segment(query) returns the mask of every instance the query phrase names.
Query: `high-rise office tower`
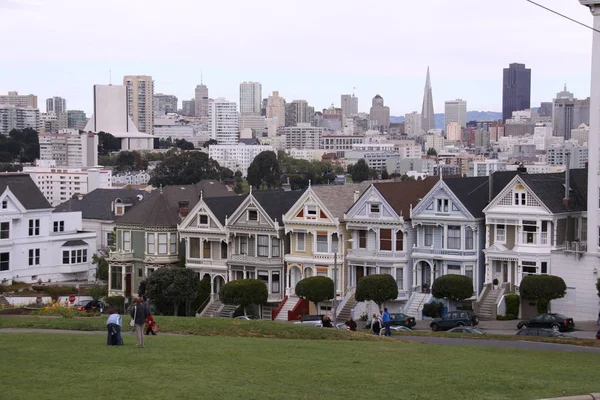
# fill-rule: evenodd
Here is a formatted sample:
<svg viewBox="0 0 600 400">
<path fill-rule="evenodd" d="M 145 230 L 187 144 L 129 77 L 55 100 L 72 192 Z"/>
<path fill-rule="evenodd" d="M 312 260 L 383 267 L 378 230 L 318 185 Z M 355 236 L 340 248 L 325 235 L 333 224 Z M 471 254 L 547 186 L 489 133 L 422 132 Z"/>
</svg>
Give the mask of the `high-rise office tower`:
<svg viewBox="0 0 600 400">
<path fill-rule="evenodd" d="M 449 124 L 453 123 L 457 123 L 461 127 L 466 127 L 467 104 L 465 100 L 459 99 L 455 99 L 457 100 L 445 101 L 444 127 L 446 128 Z"/>
<path fill-rule="evenodd" d="M 310 123 L 312 119 L 314 112 L 314 107 L 309 107 L 307 100 L 294 100 L 290 103 L 285 103 L 285 126 L 296 126 L 300 123 Z"/>
<path fill-rule="evenodd" d="M 215 140 L 220 144 L 234 144 L 238 143 L 239 134 L 238 127 L 238 119 L 237 104 L 223 98 L 219 98 L 210 103 L 210 120 L 209 122 L 211 138 Z"/>
<path fill-rule="evenodd" d="M 352 95 L 346 94 L 341 94 L 341 106 L 342 112 L 344 117 L 349 117 L 349 116 L 358 114 L 358 99 L 353 93 Z"/>
<path fill-rule="evenodd" d="M 66 101 L 64 98 L 57 96 L 53 97 L 46 100 L 46 113 L 62 114 L 67 112 Z"/>
<path fill-rule="evenodd" d="M 583 123 L 589 126 L 590 120 L 590 98 L 581 100 L 574 98 L 574 94 L 568 91 L 565 83 L 564 91 L 557 93 L 556 97 L 553 102 L 552 120 L 553 122 L 553 136 L 562 137 L 566 140 L 571 139 L 571 130 L 577 128 Z"/>
<path fill-rule="evenodd" d="M 154 82 L 151 76 L 141 75 L 128 75 L 123 78 L 123 84 L 127 89 L 127 106 L 128 114 L 140 132 L 151 134 L 153 133 L 154 111 L 153 105 L 154 87 Z"/>
<path fill-rule="evenodd" d="M 285 100 L 284 98 L 280 96 L 278 91 L 273 91 L 272 95 L 268 97 L 266 110 L 266 114 L 267 118 L 277 118 L 278 122 L 277 124 L 279 128 L 280 127 L 285 126 L 286 121 L 285 120 L 286 113 Z"/>
<path fill-rule="evenodd" d="M 422 115 L 415 111 L 405 115 L 405 132 L 409 137 L 413 137 L 418 136 L 422 134 L 422 120 L 421 116 Z"/>
<path fill-rule="evenodd" d="M 87 125 L 88 119 L 85 112 L 81 110 L 67 110 L 67 120 L 68 128 L 71 129 L 84 130 L 86 125 Z"/>
<path fill-rule="evenodd" d="M 421 129 L 426 132 L 432 129 L 435 129 L 435 122 L 432 91 L 429 66 L 427 70 L 423 101 L 422 107 L 421 118 Z"/>
<path fill-rule="evenodd" d="M 526 68 L 524 64 L 513 63 L 503 70 L 503 121 L 512 118 L 512 113 L 515 111 L 530 109 L 531 79 L 531 69 Z"/>
<path fill-rule="evenodd" d="M 239 89 L 240 91 L 240 113 L 243 115 L 260 115 L 261 111 L 262 91 L 261 84 L 257 82 L 242 82 Z"/>
<path fill-rule="evenodd" d="M 372 121 L 374 121 L 374 129 L 378 130 L 382 132 L 386 132 L 389 128 L 390 122 L 390 111 L 389 107 L 384 105 L 384 100 L 378 93 L 372 100 L 372 105 L 370 109 L 369 118 Z"/>
<path fill-rule="evenodd" d="M 202 83 L 196 86 L 195 91 L 195 116 L 202 118 L 208 118 L 210 111 L 209 98 L 209 94 L 207 86 Z"/>
<path fill-rule="evenodd" d="M 169 113 L 176 113 L 178 110 L 178 98 L 175 96 L 166 94 L 158 93 L 154 95 L 153 101 L 154 111 L 154 115 L 157 116 L 165 115 Z"/>
<path fill-rule="evenodd" d="M 195 99 L 193 98 L 189 100 L 183 100 L 182 103 L 182 111 L 183 115 L 188 116 L 195 116 L 196 112 L 195 101 Z"/>
</svg>

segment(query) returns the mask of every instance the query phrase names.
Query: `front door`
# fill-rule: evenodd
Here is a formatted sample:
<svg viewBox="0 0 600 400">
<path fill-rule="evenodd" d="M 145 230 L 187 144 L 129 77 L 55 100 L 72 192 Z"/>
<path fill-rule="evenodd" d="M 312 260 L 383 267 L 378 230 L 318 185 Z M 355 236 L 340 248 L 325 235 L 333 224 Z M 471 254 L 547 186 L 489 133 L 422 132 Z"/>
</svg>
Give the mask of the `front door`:
<svg viewBox="0 0 600 400">
<path fill-rule="evenodd" d="M 126 273 L 125 282 L 125 296 L 128 297 L 132 296 L 132 274 L 130 273 Z"/>
<path fill-rule="evenodd" d="M 498 281 L 498 285 L 500 285 L 508 281 L 508 266 L 506 262 L 504 262 L 496 261 L 494 267 L 494 274 L 493 279 L 497 279 Z"/>
<path fill-rule="evenodd" d="M 364 267 L 362 266 L 356 266 L 355 269 L 355 277 L 356 279 L 355 284 L 357 284 L 359 280 L 363 277 L 364 277 Z"/>
<path fill-rule="evenodd" d="M 426 262 L 422 262 L 421 265 L 421 280 L 423 288 L 426 284 L 428 289 L 431 287 L 431 266 Z"/>
<path fill-rule="evenodd" d="M 291 295 L 295 294 L 295 287 L 296 285 L 302 278 L 300 269 L 297 267 L 292 267 L 290 270 L 290 277 L 289 294 Z"/>
</svg>

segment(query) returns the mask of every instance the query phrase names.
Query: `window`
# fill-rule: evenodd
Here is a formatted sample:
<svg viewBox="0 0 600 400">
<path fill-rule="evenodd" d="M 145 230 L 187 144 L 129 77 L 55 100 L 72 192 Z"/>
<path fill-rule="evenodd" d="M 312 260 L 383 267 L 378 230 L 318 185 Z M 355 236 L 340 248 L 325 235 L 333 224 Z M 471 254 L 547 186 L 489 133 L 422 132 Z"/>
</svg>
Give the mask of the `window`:
<svg viewBox="0 0 600 400">
<path fill-rule="evenodd" d="M 204 240 L 203 243 L 203 258 L 208 259 L 212 258 L 211 257 L 211 245 L 210 241 Z"/>
<path fill-rule="evenodd" d="M 38 236 L 40 233 L 40 220 L 38 219 L 30 219 L 29 222 L 29 236 Z"/>
<path fill-rule="evenodd" d="M 123 288 L 122 275 L 122 267 L 118 266 L 111 266 L 111 289 L 116 290 L 120 290 Z"/>
<path fill-rule="evenodd" d="M 447 245 L 449 249 L 460 249 L 461 247 L 461 227 L 459 226 L 448 226 L 448 238 Z"/>
<path fill-rule="evenodd" d="M 70 252 L 68 251 L 63 251 L 63 256 L 62 263 L 65 264 L 69 264 L 70 262 Z"/>
<path fill-rule="evenodd" d="M 318 232 L 316 237 L 317 247 L 317 252 L 322 253 L 327 253 L 328 251 L 328 238 L 327 234 L 322 232 Z"/>
<path fill-rule="evenodd" d="M 190 238 L 189 242 L 190 244 L 189 253 L 189 257 L 192 258 L 200 258 L 200 239 L 198 238 Z"/>
<path fill-rule="evenodd" d="M 257 240 L 258 249 L 257 250 L 257 255 L 260 257 L 268 257 L 269 253 L 269 236 L 265 235 L 258 235 Z"/>
<path fill-rule="evenodd" d="M 71 251 L 70 263 L 72 264 L 76 264 L 77 260 L 77 255 L 76 250 L 72 250 L 74 251 Z"/>
<path fill-rule="evenodd" d="M 0 271 L 8 271 L 9 269 L 10 257 L 10 253 L 6 252 L 4 253 L 0 253 Z"/>
<path fill-rule="evenodd" d="M 380 204 L 370 204 L 370 212 L 373 213 L 380 213 Z"/>
<path fill-rule="evenodd" d="M 170 236 L 170 254 L 177 254 L 177 234 L 175 233 L 171 233 Z"/>
<path fill-rule="evenodd" d="M 279 271 L 273 271 L 272 274 L 271 278 L 272 282 L 272 293 L 279 293 L 280 291 L 280 275 Z"/>
<path fill-rule="evenodd" d="M 2 209 L 7 209 L 8 207 L 8 201 L 6 200 L 2 200 Z"/>
<path fill-rule="evenodd" d="M 40 249 L 29 249 L 29 266 L 38 265 L 40 264 Z"/>
<path fill-rule="evenodd" d="M 447 274 L 452 275 L 450 274 L 461 275 L 461 266 L 459 265 L 448 265 L 447 268 Z"/>
<path fill-rule="evenodd" d="M 502 224 L 498 224 L 500 225 L 496 225 L 496 241 L 504 243 L 506 240 L 506 226 Z"/>
<path fill-rule="evenodd" d="M 306 234 L 304 233 L 296 233 L 296 251 L 300 252 L 304 252 L 305 250 L 305 240 Z"/>
<path fill-rule="evenodd" d="M 473 229 L 470 227 L 465 227 L 465 249 L 470 250 L 474 249 L 474 236 Z"/>
<path fill-rule="evenodd" d="M 469 265 L 465 266 L 465 276 L 469 277 L 472 281 L 473 279 L 473 266 Z"/>
<path fill-rule="evenodd" d="M 535 261 L 522 261 L 522 271 L 523 275 L 537 274 L 538 273 L 536 263 Z"/>
<path fill-rule="evenodd" d="M 137 273 L 138 277 L 138 278 L 142 278 L 143 276 L 143 270 L 142 268 L 138 268 L 137 270 L 138 274 Z"/>
<path fill-rule="evenodd" d="M 424 229 L 424 245 L 427 246 L 432 246 L 433 244 L 433 237 L 434 227 L 432 226 L 425 226 Z"/>
<path fill-rule="evenodd" d="M 317 209 L 316 205 L 307 205 L 307 218 L 311 219 L 315 219 L 317 214 Z"/>
<path fill-rule="evenodd" d="M 151 233 L 153 234 L 148 234 L 147 239 L 147 253 L 150 254 L 155 254 L 155 234 Z"/>
<path fill-rule="evenodd" d="M 401 231 L 397 231 L 396 234 L 396 245 L 395 250 L 398 251 L 403 251 L 403 232 Z"/>
<path fill-rule="evenodd" d="M 259 270 L 257 275 L 257 279 L 265 282 L 265 284 L 267 284 L 269 279 L 269 272 L 267 271 L 263 271 Z"/>
<path fill-rule="evenodd" d="M 64 221 L 54 221 L 53 224 L 53 232 L 64 232 Z"/>
<path fill-rule="evenodd" d="M 358 247 L 364 249 L 368 248 L 367 247 L 367 231 L 363 230 L 359 230 L 361 231 L 358 231 L 359 240 L 358 241 Z"/>
<path fill-rule="evenodd" d="M 122 216 L 124 213 L 124 206 L 120 205 L 117 205 L 115 209 L 115 215 L 118 216 Z"/>
<path fill-rule="evenodd" d="M 221 242 L 221 259 L 227 259 L 228 254 L 228 247 L 227 243 L 223 242 Z"/>
<path fill-rule="evenodd" d="M 386 251 L 391 251 L 392 249 L 392 233 L 391 229 L 380 229 L 379 236 L 379 250 Z"/>
<path fill-rule="evenodd" d="M 331 238 L 332 242 L 332 252 L 339 252 L 339 242 L 338 235 L 335 233 L 333 233 Z"/>
<path fill-rule="evenodd" d="M 131 249 L 131 232 L 129 231 L 124 231 L 123 234 L 123 250 L 128 251 L 132 250 Z"/>
<path fill-rule="evenodd" d="M 83 249 L 82 252 L 82 262 L 87 262 L 87 249 Z"/>
<path fill-rule="evenodd" d="M 0 239 L 9 239 L 10 237 L 10 226 L 9 222 L 3 222 L 1 223 L 0 224 Z"/>
<path fill-rule="evenodd" d="M 547 262 L 541 262 L 541 274 L 546 274 L 548 273 L 547 268 Z"/>
<path fill-rule="evenodd" d="M 396 279 L 398 290 L 403 290 L 404 275 L 403 268 L 396 268 Z"/>
<path fill-rule="evenodd" d="M 240 250 L 240 254 L 248 254 L 248 237 L 246 236 L 242 236 L 239 238 Z"/>
<path fill-rule="evenodd" d="M 258 221 L 258 214 L 257 210 L 248 210 L 248 220 L 251 221 Z"/>
<path fill-rule="evenodd" d="M 272 238 L 272 256 L 275 257 L 280 257 L 280 240 L 277 238 Z"/>
<path fill-rule="evenodd" d="M 208 225 L 208 215 L 202 214 L 199 215 L 198 224 L 201 225 Z"/>
<path fill-rule="evenodd" d="M 514 205 L 526 205 L 526 193 L 524 192 L 514 192 Z"/>
<path fill-rule="evenodd" d="M 449 200 L 447 199 L 437 199 L 437 212 L 442 212 L 447 213 L 449 208 Z"/>
<path fill-rule="evenodd" d="M 328 275 L 328 268 L 326 267 L 321 267 L 317 266 L 316 271 L 317 269 L 317 275 L 315 276 L 323 276 L 327 277 Z"/>
<path fill-rule="evenodd" d="M 166 233 L 164 234 L 158 234 L 158 254 L 167 254 L 167 235 Z"/>
</svg>

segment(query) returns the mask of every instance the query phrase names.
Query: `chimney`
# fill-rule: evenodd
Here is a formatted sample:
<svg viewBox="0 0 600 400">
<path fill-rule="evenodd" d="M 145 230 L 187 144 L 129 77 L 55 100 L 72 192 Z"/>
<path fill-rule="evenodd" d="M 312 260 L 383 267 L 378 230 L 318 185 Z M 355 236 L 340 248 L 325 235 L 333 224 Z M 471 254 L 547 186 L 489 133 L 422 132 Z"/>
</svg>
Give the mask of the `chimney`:
<svg viewBox="0 0 600 400">
<path fill-rule="evenodd" d="M 569 207 L 570 199 L 570 164 L 570 155 L 568 152 L 566 155 L 566 162 L 567 166 L 565 172 L 565 195 L 563 199 L 563 203 L 567 208 Z"/>
<path fill-rule="evenodd" d="M 360 191 L 356 190 L 354 192 L 354 202 L 355 202 L 359 199 L 360 195 Z"/>
<path fill-rule="evenodd" d="M 490 171 L 488 179 L 489 192 L 488 197 L 488 202 L 491 202 L 493 199 L 493 195 L 494 191 L 493 188 L 493 181 L 494 181 L 493 177 L 494 171 Z"/>
<path fill-rule="evenodd" d="M 179 201 L 178 206 L 178 212 L 181 217 L 186 217 L 189 213 L 190 212 L 189 205 L 189 201 Z"/>
</svg>

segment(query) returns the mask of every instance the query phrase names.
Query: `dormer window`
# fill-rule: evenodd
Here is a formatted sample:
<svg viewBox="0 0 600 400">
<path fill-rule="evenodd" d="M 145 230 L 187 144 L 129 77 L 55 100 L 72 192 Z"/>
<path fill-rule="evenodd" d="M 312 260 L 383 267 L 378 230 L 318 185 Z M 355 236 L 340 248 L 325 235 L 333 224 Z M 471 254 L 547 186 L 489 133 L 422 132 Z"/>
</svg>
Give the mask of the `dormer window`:
<svg viewBox="0 0 600 400">
<path fill-rule="evenodd" d="M 514 205 L 526 205 L 526 196 L 527 198 L 526 192 L 515 191 L 514 194 Z"/>
<path fill-rule="evenodd" d="M 316 205 L 307 205 L 307 210 L 306 215 L 307 213 L 307 219 L 316 219 L 317 215 L 317 209 Z"/>
<path fill-rule="evenodd" d="M 8 201 L 6 200 L 2 200 L 2 204 L 1 208 L 3 209 L 7 209 L 8 207 Z"/>
<path fill-rule="evenodd" d="M 449 199 L 437 199 L 437 212 L 441 212 L 446 213 L 449 211 Z"/>
<path fill-rule="evenodd" d="M 204 214 L 199 214 L 198 221 L 198 225 L 208 225 L 208 215 Z"/>
<path fill-rule="evenodd" d="M 122 205 L 117 204 L 115 208 L 115 214 L 116 216 L 120 216 L 124 215 L 125 207 Z"/>
<path fill-rule="evenodd" d="M 375 214 L 379 214 L 380 212 L 380 204 L 370 204 L 370 213 Z"/>
<path fill-rule="evenodd" d="M 257 210 L 248 210 L 248 220 L 251 221 L 258 221 L 258 214 Z"/>
</svg>

